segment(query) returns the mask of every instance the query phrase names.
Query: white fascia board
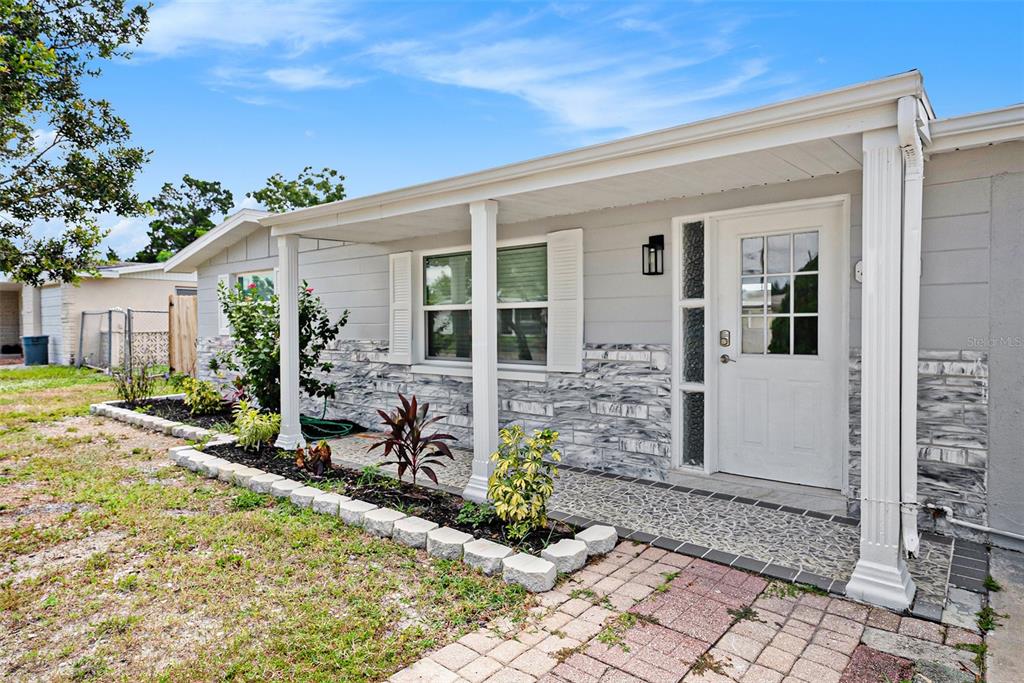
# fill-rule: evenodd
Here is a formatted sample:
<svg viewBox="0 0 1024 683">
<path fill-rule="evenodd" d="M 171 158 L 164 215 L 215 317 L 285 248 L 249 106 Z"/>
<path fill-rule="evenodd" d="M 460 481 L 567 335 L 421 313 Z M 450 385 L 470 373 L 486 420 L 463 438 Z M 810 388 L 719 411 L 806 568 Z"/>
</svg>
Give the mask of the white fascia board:
<svg viewBox="0 0 1024 683">
<path fill-rule="evenodd" d="M 1024 103 L 1003 108 L 933 121 L 930 125 L 932 142 L 926 149 L 926 153 L 933 154 L 1024 139 Z"/>
<path fill-rule="evenodd" d="M 164 271 L 184 273 L 194 271 L 204 262 L 218 252 L 250 234 L 260 227 L 259 220 L 271 214 L 267 212 L 251 209 L 242 209 L 224 220 L 220 224 L 180 251 L 162 265 Z"/>
<path fill-rule="evenodd" d="M 342 223 L 358 222 L 567 184 L 800 142 L 896 125 L 896 101 L 904 95 L 924 96 L 920 72 L 912 71 L 892 77 L 707 120 L 433 182 L 364 197 L 340 201 L 266 217 L 260 223 L 273 227 L 272 234 L 279 235 Z"/>
</svg>

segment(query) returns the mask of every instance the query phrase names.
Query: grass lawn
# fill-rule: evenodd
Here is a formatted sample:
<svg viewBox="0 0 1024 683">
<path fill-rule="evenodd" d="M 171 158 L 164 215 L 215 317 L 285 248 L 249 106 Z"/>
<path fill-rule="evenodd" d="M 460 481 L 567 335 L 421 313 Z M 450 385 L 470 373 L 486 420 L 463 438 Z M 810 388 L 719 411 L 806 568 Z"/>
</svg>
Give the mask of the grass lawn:
<svg viewBox="0 0 1024 683">
<path fill-rule="evenodd" d="M 73 680 L 164 681 L 318 681 L 379 680 L 493 617 L 521 618 L 530 600 L 520 589 L 474 573 L 461 564 L 429 560 L 424 553 L 368 536 L 332 519 L 175 468 L 164 454 L 175 440 L 87 414 L 88 403 L 113 397 L 112 385 L 103 375 L 60 367 L 0 371 L 0 679 L 7 681 Z"/>
</svg>

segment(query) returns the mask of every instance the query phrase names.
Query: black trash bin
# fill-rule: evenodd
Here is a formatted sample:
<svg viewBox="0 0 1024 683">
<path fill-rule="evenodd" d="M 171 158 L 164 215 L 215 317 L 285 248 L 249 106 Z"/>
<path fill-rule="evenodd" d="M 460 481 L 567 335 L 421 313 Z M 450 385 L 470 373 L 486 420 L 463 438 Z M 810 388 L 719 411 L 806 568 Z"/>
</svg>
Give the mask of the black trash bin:
<svg viewBox="0 0 1024 683">
<path fill-rule="evenodd" d="M 23 343 L 24 359 L 25 365 L 48 365 L 48 335 L 43 335 L 39 336 L 24 336 L 22 339 Z"/>
</svg>

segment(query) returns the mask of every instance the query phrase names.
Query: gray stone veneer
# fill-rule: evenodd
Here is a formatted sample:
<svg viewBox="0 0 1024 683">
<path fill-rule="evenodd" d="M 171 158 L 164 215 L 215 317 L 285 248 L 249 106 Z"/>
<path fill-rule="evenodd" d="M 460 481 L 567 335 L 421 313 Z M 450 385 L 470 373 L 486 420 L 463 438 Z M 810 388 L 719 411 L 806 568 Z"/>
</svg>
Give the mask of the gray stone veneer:
<svg viewBox="0 0 1024 683">
<path fill-rule="evenodd" d="M 955 518 L 980 524 L 987 524 L 988 388 L 988 367 L 986 353 L 974 351 L 929 351 L 921 350 L 918 366 L 918 502 L 947 506 L 953 509 Z M 851 514 L 859 515 L 860 471 L 860 353 L 857 349 L 851 351 L 850 372 L 850 458 L 849 469 L 850 493 L 848 504 Z M 925 509 L 919 513 L 919 528 L 966 538 L 981 539 L 982 535 L 964 527 L 949 525 Z"/>
<path fill-rule="evenodd" d="M 671 406 L 670 351 L 669 345 L 585 345 L 582 374 L 547 372 L 545 382 L 498 380 L 500 423 L 518 422 L 528 431 L 546 426 L 559 431 L 564 463 L 658 480 L 671 468 Z M 432 413 L 445 415 L 444 425 L 463 445 L 471 444 L 472 407 L 471 378 L 415 373 L 407 366 L 387 363 L 387 341 L 341 341 L 324 356 L 336 365 L 331 378 L 339 388 L 337 398 L 328 403 L 327 417 L 344 417 L 371 428 L 381 423 L 375 409 L 391 409 L 397 404 L 396 391 L 414 395 L 430 403 Z M 201 375 L 209 378 L 208 360 L 214 351 L 230 344 L 228 337 L 200 339 L 198 364 Z M 303 399 L 303 412 L 320 415 L 324 404 Z"/>
<path fill-rule="evenodd" d="M 660 481 L 671 468 L 671 354 L 669 345 L 585 345 L 582 374 L 548 372 L 544 382 L 499 380 L 500 423 L 518 422 L 528 430 L 547 427 L 560 431 L 560 444 L 565 463 Z M 983 353 L 967 351 L 937 352 L 922 351 L 919 363 L 919 500 L 950 506 L 958 518 L 984 524 L 987 518 L 986 497 L 988 398 L 987 358 Z M 392 409 L 398 390 L 430 402 L 432 412 L 445 415 L 444 426 L 466 446 L 472 442 L 471 378 L 414 373 L 410 367 L 387 363 L 387 341 L 342 341 L 324 355 L 336 365 L 331 377 L 338 387 L 338 396 L 327 405 L 327 417 L 350 419 L 372 429 L 380 423 L 375 409 Z M 848 510 L 859 516 L 860 474 L 860 351 L 853 350 L 850 365 L 850 445 Z M 227 336 L 199 340 L 200 375 L 212 379 L 207 363 L 212 353 L 231 344 Z M 921 528 L 974 538 L 978 535 L 958 526 L 938 526 L 930 513 L 921 512 Z M 319 416 L 324 404 L 303 398 L 303 411 Z"/>
</svg>

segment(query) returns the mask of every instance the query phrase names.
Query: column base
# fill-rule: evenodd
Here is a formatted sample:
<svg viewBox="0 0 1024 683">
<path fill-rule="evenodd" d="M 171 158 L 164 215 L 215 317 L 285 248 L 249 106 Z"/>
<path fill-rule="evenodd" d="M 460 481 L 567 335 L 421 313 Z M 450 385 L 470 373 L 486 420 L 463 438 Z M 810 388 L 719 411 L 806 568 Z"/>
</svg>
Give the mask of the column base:
<svg viewBox="0 0 1024 683">
<path fill-rule="evenodd" d="M 275 442 L 275 447 L 285 450 L 291 451 L 306 446 L 306 442 L 301 433 L 295 434 L 289 434 L 284 432 L 280 432 Z"/>
<path fill-rule="evenodd" d="M 914 597 L 916 588 L 902 559 L 897 560 L 897 566 L 870 561 L 862 558 L 857 563 L 846 588 L 846 595 L 852 599 L 896 610 L 909 609 Z"/>
<path fill-rule="evenodd" d="M 463 491 L 463 497 L 467 500 L 481 504 L 487 502 L 488 498 L 487 492 L 488 490 L 488 477 L 473 474 Z"/>
</svg>

